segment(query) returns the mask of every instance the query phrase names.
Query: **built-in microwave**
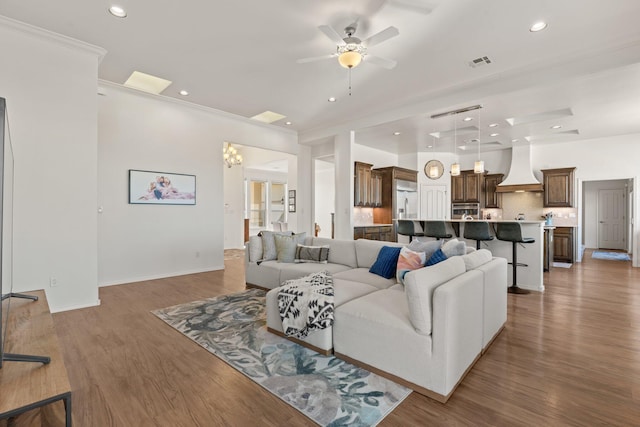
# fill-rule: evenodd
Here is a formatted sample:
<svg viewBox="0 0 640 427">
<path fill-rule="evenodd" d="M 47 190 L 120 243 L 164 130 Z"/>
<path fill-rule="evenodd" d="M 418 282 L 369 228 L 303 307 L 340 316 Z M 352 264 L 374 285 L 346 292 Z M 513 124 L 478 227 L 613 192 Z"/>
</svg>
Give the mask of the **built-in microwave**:
<svg viewBox="0 0 640 427">
<path fill-rule="evenodd" d="M 470 216 L 477 220 L 480 219 L 480 203 L 452 203 L 452 207 L 451 216 L 452 219 L 462 219 L 466 216 Z"/>
</svg>

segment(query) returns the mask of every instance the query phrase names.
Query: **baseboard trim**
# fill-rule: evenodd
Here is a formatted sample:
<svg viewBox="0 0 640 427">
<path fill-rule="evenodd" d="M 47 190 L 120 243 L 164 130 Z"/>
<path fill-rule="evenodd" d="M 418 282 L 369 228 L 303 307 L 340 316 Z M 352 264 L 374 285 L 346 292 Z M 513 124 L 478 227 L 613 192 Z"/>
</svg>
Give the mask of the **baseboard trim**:
<svg viewBox="0 0 640 427">
<path fill-rule="evenodd" d="M 283 332 L 267 327 L 267 331 L 274 334 L 289 340 L 295 343 L 310 349 L 314 351 L 323 355 L 328 356 L 333 354 L 333 348 L 327 350 L 317 347 L 299 339 L 292 337 L 286 336 Z"/>
<path fill-rule="evenodd" d="M 184 271 L 167 273 L 155 275 L 143 276 L 134 277 L 125 279 L 121 279 L 114 281 L 103 282 L 98 284 L 98 287 L 102 287 L 119 285 L 161 279 L 201 273 L 224 270 L 224 265 L 218 265 L 200 269 L 188 270 Z"/>
<path fill-rule="evenodd" d="M 101 300 L 99 299 L 94 303 L 86 304 L 82 304 L 69 306 L 53 309 L 52 310 L 50 306 L 50 311 L 52 314 L 62 312 L 80 309 L 89 308 L 99 306 L 101 305 Z"/>
<path fill-rule="evenodd" d="M 458 386 L 480 358 L 482 354 L 478 354 L 449 393 L 445 395 L 440 394 L 390 373 L 362 362 L 340 353 L 334 352 L 335 357 L 339 358 L 347 362 L 360 367 L 409 388 L 418 393 L 432 399 L 444 404 L 446 403 L 455 391 Z"/>
</svg>

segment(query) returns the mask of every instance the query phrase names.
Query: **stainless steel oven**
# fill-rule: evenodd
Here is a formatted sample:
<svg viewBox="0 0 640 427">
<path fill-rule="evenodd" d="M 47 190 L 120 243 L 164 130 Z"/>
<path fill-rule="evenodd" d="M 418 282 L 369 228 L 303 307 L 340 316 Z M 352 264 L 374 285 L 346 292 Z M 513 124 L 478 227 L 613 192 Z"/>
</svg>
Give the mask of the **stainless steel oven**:
<svg viewBox="0 0 640 427">
<path fill-rule="evenodd" d="M 476 220 L 480 219 L 480 203 L 452 203 L 452 207 L 451 216 L 452 219 L 462 219 L 467 215 L 471 216 Z"/>
</svg>

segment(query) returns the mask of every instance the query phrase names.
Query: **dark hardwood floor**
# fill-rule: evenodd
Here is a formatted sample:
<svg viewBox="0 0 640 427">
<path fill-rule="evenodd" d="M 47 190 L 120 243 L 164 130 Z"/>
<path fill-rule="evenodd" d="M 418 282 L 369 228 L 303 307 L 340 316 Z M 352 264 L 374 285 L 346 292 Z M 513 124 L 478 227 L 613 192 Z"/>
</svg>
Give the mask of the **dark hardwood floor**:
<svg viewBox="0 0 640 427">
<path fill-rule="evenodd" d="M 569 269 L 555 268 L 544 276 L 546 292 L 527 295 L 509 295 L 508 322 L 506 328 L 467 376 L 446 405 L 413 393 L 379 425 L 384 426 L 430 425 L 555 426 L 565 425 L 586 426 L 598 425 L 625 426 L 640 425 L 640 269 L 633 269 L 629 262 L 594 260 L 588 251 L 583 261 Z M 304 416 L 153 316 L 151 310 L 244 289 L 243 259 L 234 258 L 225 261 L 226 271 L 200 274 L 101 288 L 102 306 L 55 314 L 54 319 L 73 391 L 73 412 L 75 426 L 310 426 L 314 424 Z"/>
</svg>

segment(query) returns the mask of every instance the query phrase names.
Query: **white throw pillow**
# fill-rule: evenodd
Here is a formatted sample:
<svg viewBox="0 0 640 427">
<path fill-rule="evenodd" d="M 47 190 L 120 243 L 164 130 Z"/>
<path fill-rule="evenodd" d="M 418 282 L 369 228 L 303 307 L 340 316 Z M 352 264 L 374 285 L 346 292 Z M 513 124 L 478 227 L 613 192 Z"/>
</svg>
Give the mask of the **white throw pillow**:
<svg viewBox="0 0 640 427">
<path fill-rule="evenodd" d="M 462 256 L 467 271 L 474 269 L 492 260 L 492 255 L 490 251 L 486 249 L 481 249 Z"/>
<path fill-rule="evenodd" d="M 432 300 L 434 291 L 437 287 L 461 274 L 465 273 L 465 265 L 461 257 L 454 257 L 434 265 L 420 269 L 411 271 L 405 275 L 404 282 L 406 296 L 408 304 L 410 320 L 417 333 L 424 335 L 430 335 L 432 322 Z"/>
<path fill-rule="evenodd" d="M 277 248 L 276 250 L 274 234 L 291 236 L 293 234 L 291 231 L 283 232 L 275 232 L 264 230 L 259 233 L 262 239 L 263 255 L 262 257 L 263 261 L 273 260 L 277 260 Z"/>
<path fill-rule="evenodd" d="M 297 245 L 304 242 L 306 237 L 306 233 L 301 233 L 288 236 L 286 235 L 275 234 L 274 237 L 277 255 L 277 261 L 287 263 L 293 263 L 295 259 Z"/>
<path fill-rule="evenodd" d="M 255 235 L 257 236 L 250 236 L 249 241 L 249 261 L 254 262 L 261 261 L 263 254 L 262 237 Z"/>
</svg>

